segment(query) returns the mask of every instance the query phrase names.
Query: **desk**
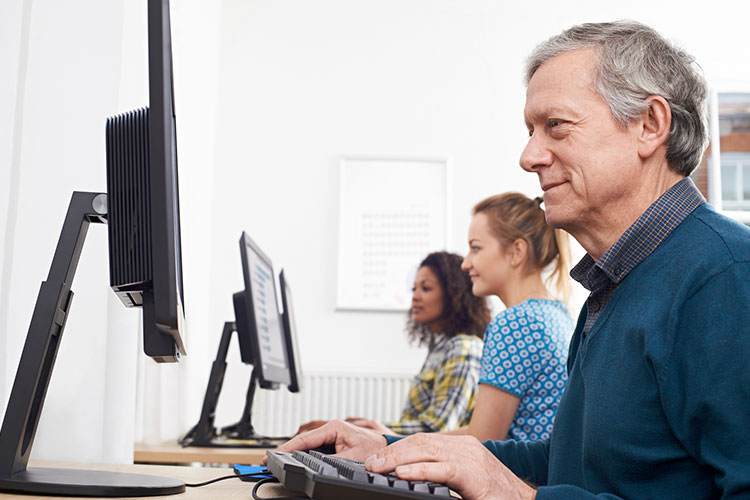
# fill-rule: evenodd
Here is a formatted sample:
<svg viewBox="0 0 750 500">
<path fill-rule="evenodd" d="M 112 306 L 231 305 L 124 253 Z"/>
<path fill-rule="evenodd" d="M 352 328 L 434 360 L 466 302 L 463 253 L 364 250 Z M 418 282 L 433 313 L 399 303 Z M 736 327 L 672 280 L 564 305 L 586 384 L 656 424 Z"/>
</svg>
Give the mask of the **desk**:
<svg viewBox="0 0 750 500">
<path fill-rule="evenodd" d="M 136 443 L 134 451 L 134 463 L 163 464 L 208 463 L 255 465 L 259 465 L 267 450 L 266 448 L 240 448 L 218 447 L 183 447 L 175 441 L 169 441 L 157 444 Z"/>
<path fill-rule="evenodd" d="M 117 472 L 148 474 L 176 479 L 191 483 L 197 483 L 215 478 L 233 474 L 232 468 L 216 467 L 209 468 L 195 467 L 151 465 L 78 464 L 74 463 L 31 460 L 29 466 L 34 467 L 79 468 L 94 470 L 105 470 Z M 238 479 L 230 479 L 198 488 L 187 488 L 185 492 L 178 495 L 146 497 L 128 497 L 133 499 L 150 500 L 168 499 L 183 500 L 246 500 L 250 498 L 254 483 L 244 482 Z M 0 492 L 0 500 L 64 500 L 82 497 L 63 497 L 39 496 L 23 494 L 13 494 Z M 290 491 L 277 484 L 261 486 L 260 495 L 266 497 L 289 495 Z M 81 500 L 92 500 L 89 497 Z"/>
</svg>

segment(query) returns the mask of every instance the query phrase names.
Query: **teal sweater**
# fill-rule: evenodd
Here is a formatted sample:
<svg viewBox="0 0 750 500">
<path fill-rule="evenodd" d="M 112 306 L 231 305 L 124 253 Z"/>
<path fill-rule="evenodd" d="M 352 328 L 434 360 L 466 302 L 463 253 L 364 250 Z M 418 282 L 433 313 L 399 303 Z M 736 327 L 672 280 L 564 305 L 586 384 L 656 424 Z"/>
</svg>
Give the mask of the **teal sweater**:
<svg viewBox="0 0 750 500">
<path fill-rule="evenodd" d="M 542 442 L 485 442 L 486 447 L 518 475 L 540 485 L 536 499 L 667 499 L 750 498 L 750 230 L 716 213 L 706 203 L 693 211 L 620 285 L 586 339 L 581 334 L 585 320 L 585 307 L 570 345 L 568 384 L 560 405 L 550 440 Z"/>
</svg>

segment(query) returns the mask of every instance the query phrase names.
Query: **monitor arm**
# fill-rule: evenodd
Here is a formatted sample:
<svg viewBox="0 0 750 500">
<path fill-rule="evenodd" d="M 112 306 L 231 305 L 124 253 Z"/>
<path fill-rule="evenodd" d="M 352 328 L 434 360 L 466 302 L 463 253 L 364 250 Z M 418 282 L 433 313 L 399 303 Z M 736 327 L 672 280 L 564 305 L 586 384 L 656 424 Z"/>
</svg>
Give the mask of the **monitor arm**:
<svg viewBox="0 0 750 500">
<path fill-rule="evenodd" d="M 46 281 L 42 282 L 6 411 L 0 435 L 0 475 L 3 479 L 26 469 L 56 357 L 74 293 L 70 290 L 90 223 L 106 223 L 107 203 L 106 194 L 98 193 L 74 192 L 72 196 L 48 276 Z"/>
<path fill-rule="evenodd" d="M 223 427 L 221 431 L 222 435 L 229 439 L 248 440 L 257 440 L 262 442 L 258 445 L 265 446 L 274 446 L 274 444 L 266 442 L 269 438 L 255 433 L 252 423 L 252 409 L 254 398 L 255 390 L 258 384 L 259 376 L 259 370 L 255 367 L 253 367 L 251 378 L 246 395 L 246 400 L 241 419 L 236 423 L 229 426 Z"/>
<path fill-rule="evenodd" d="M 150 476 L 75 469 L 27 468 L 29 458 L 60 343 L 74 294 L 71 289 L 73 280 L 90 223 L 107 223 L 107 195 L 103 193 L 73 192 L 47 279 L 41 285 L 0 432 L 0 491 L 83 496 L 136 496 L 169 494 L 184 491 L 186 485 L 178 481 Z"/>
<path fill-rule="evenodd" d="M 211 446 L 211 442 L 217 434 L 214 424 L 216 409 L 220 392 L 222 388 L 227 364 L 226 359 L 231 338 L 236 328 L 234 322 L 225 322 L 217 354 L 212 366 L 199 421 L 185 436 L 180 439 L 180 443 L 183 447 L 190 446 Z"/>
<path fill-rule="evenodd" d="M 199 421 L 179 442 L 184 447 L 190 446 L 213 447 L 239 446 L 260 447 L 273 447 L 279 444 L 278 440 L 286 440 L 281 438 L 269 438 L 255 433 L 252 423 L 252 408 L 255 390 L 258 385 L 259 375 L 259 369 L 254 366 L 246 395 L 246 400 L 241 419 L 236 423 L 221 429 L 221 439 L 217 439 L 217 430 L 214 424 L 219 395 L 222 389 L 227 364 L 226 359 L 232 334 L 237 330 L 234 322 L 225 322 L 216 358 L 213 363 Z M 240 444 L 231 440 L 246 441 Z"/>
</svg>

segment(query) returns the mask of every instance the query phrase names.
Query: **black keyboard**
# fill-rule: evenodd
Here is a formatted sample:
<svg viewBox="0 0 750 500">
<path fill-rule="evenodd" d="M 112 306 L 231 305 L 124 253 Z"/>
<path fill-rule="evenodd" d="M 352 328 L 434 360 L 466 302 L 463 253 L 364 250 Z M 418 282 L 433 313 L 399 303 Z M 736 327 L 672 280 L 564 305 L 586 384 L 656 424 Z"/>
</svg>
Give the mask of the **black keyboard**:
<svg viewBox="0 0 750 500">
<path fill-rule="evenodd" d="M 399 479 L 394 473 L 378 474 L 367 471 L 363 463 L 320 453 L 311 449 L 309 452 L 296 451 L 291 454 L 268 450 L 268 469 L 287 489 L 303 492 L 309 497 L 318 500 L 394 500 L 398 499 L 429 500 L 443 500 L 452 498 L 449 488 L 445 485 L 423 481 L 410 481 Z"/>
</svg>

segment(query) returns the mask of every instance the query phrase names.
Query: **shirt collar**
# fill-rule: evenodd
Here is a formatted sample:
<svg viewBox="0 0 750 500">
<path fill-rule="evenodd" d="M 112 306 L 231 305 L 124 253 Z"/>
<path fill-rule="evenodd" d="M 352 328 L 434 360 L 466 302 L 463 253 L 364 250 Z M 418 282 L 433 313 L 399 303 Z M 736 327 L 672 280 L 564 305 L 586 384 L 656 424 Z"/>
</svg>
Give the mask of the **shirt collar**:
<svg viewBox="0 0 750 500">
<path fill-rule="evenodd" d="M 442 333 L 433 335 L 428 350 L 430 352 L 435 352 L 439 350 L 446 344 L 450 337 Z"/>
<path fill-rule="evenodd" d="M 571 271 L 570 276 L 590 291 L 598 290 L 608 282 L 619 284 L 629 273 L 634 268 L 656 249 L 673 230 L 696 208 L 706 201 L 690 178 L 684 178 L 659 197 L 623 234 L 596 263 L 588 253 Z"/>
</svg>

